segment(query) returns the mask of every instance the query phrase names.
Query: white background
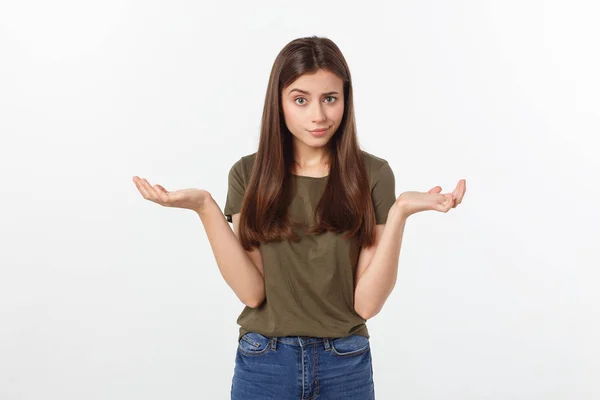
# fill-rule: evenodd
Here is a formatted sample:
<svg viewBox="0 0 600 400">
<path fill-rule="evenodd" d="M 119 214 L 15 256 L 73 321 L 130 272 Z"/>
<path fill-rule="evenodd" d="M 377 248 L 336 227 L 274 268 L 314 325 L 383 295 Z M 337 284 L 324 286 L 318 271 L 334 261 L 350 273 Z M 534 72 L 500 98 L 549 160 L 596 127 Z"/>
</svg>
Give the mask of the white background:
<svg viewBox="0 0 600 400">
<path fill-rule="evenodd" d="M 598 399 L 600 368 L 599 177 L 598 142 L 600 109 L 599 6 L 593 1 L 421 1 L 352 3 L 337 1 L 204 3 L 188 1 L 55 1 L 2 1 L 0 9 L 0 242 L 0 400 L 63 399 L 228 399 L 237 343 L 237 317 L 243 307 L 220 275 L 199 217 L 190 210 L 164 208 L 142 198 L 131 179 L 135 174 L 172 190 L 189 187 L 206 188 L 223 208 L 229 167 L 241 157 L 257 150 L 260 118 L 270 69 L 280 48 L 295 38 L 314 35 L 330 37 L 343 51 L 352 72 L 359 140 L 363 149 L 388 160 L 396 176 L 396 194 L 409 190 L 425 191 L 438 184 L 448 193 L 462 177 L 468 181 L 464 204 L 446 214 L 431 212 L 411 216 L 405 231 L 397 284 L 381 313 L 369 321 L 377 399 Z"/>
</svg>

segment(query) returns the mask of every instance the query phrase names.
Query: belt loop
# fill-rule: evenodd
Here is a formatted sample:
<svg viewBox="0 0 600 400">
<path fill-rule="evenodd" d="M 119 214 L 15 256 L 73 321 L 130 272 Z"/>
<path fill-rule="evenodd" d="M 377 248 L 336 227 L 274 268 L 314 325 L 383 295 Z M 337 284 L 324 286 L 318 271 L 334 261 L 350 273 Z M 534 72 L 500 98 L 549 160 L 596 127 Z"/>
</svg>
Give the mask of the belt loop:
<svg viewBox="0 0 600 400">
<path fill-rule="evenodd" d="M 270 346 L 272 350 L 276 350 L 277 344 L 277 337 L 273 336 L 271 339 L 270 344 Z"/>
<path fill-rule="evenodd" d="M 328 338 L 324 338 L 324 343 L 325 351 L 328 351 L 329 350 L 331 345 L 330 346 L 330 342 Z"/>
</svg>

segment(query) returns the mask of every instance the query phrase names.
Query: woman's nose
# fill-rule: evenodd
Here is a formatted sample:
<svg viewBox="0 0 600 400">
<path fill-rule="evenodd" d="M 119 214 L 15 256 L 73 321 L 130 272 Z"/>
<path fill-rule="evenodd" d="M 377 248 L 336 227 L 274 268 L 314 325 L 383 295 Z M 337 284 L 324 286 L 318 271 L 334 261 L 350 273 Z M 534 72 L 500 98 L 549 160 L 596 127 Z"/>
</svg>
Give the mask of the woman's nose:
<svg viewBox="0 0 600 400">
<path fill-rule="evenodd" d="M 312 112 L 313 118 L 313 122 L 326 120 L 325 115 L 325 114 L 320 104 L 317 104 Z"/>
</svg>

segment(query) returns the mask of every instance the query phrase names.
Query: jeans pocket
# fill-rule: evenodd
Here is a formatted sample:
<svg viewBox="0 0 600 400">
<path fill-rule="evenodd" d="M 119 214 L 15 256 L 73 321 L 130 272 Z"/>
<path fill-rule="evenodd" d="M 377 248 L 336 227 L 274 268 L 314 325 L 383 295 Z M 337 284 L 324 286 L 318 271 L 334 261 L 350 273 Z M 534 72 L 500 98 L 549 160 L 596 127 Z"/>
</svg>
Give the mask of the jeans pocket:
<svg viewBox="0 0 600 400">
<path fill-rule="evenodd" d="M 246 355 L 255 356 L 264 354 L 270 349 L 271 338 L 268 337 L 255 332 L 248 332 L 239 339 L 238 345 L 238 350 L 242 353 Z"/>
<path fill-rule="evenodd" d="M 360 335 L 353 334 L 348 336 L 332 339 L 330 339 L 330 342 L 332 350 L 332 354 L 339 356 L 356 356 L 364 353 L 370 349 L 370 341 L 368 337 Z"/>
</svg>

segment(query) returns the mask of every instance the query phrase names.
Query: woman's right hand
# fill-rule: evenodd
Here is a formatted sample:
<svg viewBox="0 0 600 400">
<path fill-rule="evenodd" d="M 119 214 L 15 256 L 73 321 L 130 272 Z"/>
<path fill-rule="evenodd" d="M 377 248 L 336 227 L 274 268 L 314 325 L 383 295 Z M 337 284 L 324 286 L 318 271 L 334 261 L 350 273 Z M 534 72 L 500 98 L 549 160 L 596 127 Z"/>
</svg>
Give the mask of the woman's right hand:
<svg viewBox="0 0 600 400">
<path fill-rule="evenodd" d="M 142 196 L 146 199 L 154 202 L 163 206 L 187 209 L 200 212 L 211 197 L 208 191 L 200 189 L 184 189 L 170 192 L 160 185 L 156 183 L 154 186 L 150 185 L 146 179 L 140 178 L 134 175 L 133 180 Z"/>
</svg>

